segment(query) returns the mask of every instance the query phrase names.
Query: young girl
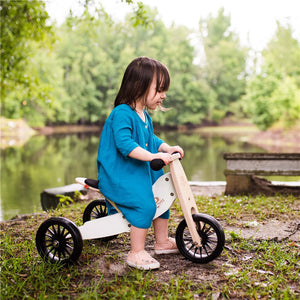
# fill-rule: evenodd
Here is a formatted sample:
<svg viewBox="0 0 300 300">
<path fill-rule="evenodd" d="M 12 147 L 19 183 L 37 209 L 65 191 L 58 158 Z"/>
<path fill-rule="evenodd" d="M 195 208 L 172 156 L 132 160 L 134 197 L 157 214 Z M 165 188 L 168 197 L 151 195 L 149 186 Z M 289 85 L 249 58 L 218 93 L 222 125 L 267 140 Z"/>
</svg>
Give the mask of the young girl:
<svg viewBox="0 0 300 300">
<path fill-rule="evenodd" d="M 99 188 L 105 197 L 114 202 L 131 225 L 130 235 L 131 239 L 131 249 L 127 257 L 127 264 L 138 269 L 156 269 L 161 265 L 144 250 L 147 231 L 153 222 L 155 237 L 154 250 L 156 254 L 173 253 L 178 252 L 175 240 L 168 237 L 168 222 L 170 211 L 153 220 L 156 210 L 156 206 L 152 189 L 152 184 L 163 174 L 163 170 L 153 171 L 150 167 L 150 161 L 158 158 L 163 160 L 166 165 L 171 162 L 171 154 L 177 151 L 183 156 L 184 152 L 180 146 L 170 146 L 154 135 L 152 121 L 146 109 L 154 110 L 161 107 L 170 83 L 170 78 L 168 70 L 163 64 L 156 60 L 145 57 L 140 57 L 133 60 L 126 69 L 121 86 L 114 103 L 115 107 L 106 121 L 101 136 L 98 153 L 97 161 Z M 117 212 L 108 202 L 108 214 Z"/>
</svg>

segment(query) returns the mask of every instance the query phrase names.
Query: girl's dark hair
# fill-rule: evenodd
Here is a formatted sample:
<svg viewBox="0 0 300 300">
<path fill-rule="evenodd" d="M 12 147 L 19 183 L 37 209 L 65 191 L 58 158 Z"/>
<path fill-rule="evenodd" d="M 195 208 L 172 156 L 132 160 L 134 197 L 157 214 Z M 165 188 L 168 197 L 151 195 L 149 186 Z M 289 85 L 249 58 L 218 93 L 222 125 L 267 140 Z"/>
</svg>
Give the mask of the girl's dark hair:
<svg viewBox="0 0 300 300">
<path fill-rule="evenodd" d="M 157 60 L 146 57 L 140 57 L 133 60 L 128 66 L 124 74 L 121 86 L 115 100 L 114 105 L 115 107 L 121 104 L 126 104 L 130 105 L 134 110 L 138 99 L 143 99 L 143 101 L 146 101 L 150 86 L 155 75 L 156 77 L 156 92 L 161 91 L 166 91 L 169 89 L 170 81 L 170 76 L 167 67 Z"/>
</svg>

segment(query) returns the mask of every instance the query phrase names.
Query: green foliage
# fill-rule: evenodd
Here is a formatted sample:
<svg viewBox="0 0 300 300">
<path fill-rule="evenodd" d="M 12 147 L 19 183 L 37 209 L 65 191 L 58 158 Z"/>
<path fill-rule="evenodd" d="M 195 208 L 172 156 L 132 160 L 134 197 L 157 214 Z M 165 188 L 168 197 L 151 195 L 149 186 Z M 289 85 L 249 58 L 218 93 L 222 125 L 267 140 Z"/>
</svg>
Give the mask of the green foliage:
<svg viewBox="0 0 300 300">
<path fill-rule="evenodd" d="M 113 33 L 110 26 L 105 23 L 102 15 L 101 19 L 90 19 L 89 23 L 82 20 L 68 18 L 68 23 L 63 26 L 60 30 L 61 41 L 57 47 L 58 56 L 62 63 L 64 70 L 64 86 L 67 96 L 62 102 L 63 106 L 66 110 L 65 121 L 69 123 L 84 122 L 94 122 L 106 118 L 109 110 L 108 103 L 112 102 L 111 96 L 115 91 L 114 83 L 115 73 L 115 67 L 112 59 L 105 49 L 110 43 L 109 39 L 112 39 Z M 87 11 L 85 15 L 85 19 L 92 18 Z"/>
<path fill-rule="evenodd" d="M 274 90 L 271 97 L 271 102 L 274 103 L 274 106 L 277 111 L 274 114 L 279 120 L 283 122 L 286 128 L 290 128 L 295 124 L 296 120 L 299 120 L 300 112 L 300 90 L 296 84 L 295 79 L 287 76 L 279 83 L 277 89 Z"/>
<path fill-rule="evenodd" d="M 41 1 L 14 1 L 2 0 L 0 12 L 1 32 L 1 109 L 6 117 L 16 118 L 25 116 L 29 106 L 32 112 L 36 109 L 35 103 L 38 98 L 42 98 L 42 101 L 47 98 L 47 87 L 40 86 L 41 80 L 37 73 L 32 70 L 32 59 L 42 46 L 50 45 L 51 30 L 51 26 L 46 25 L 48 15 L 45 9 L 45 3 Z"/>
<path fill-rule="evenodd" d="M 246 112 L 251 116 L 254 123 L 263 130 L 267 129 L 277 122 L 282 122 L 286 128 L 294 126 L 300 115 L 300 103 L 299 99 L 300 89 L 300 67 L 299 63 L 300 53 L 300 43 L 292 37 L 292 29 L 288 26 L 287 28 L 277 23 L 277 31 L 273 38 L 269 43 L 267 48 L 263 53 L 263 64 L 260 73 L 252 76 L 247 85 L 246 92 L 244 107 Z"/>
<path fill-rule="evenodd" d="M 278 84 L 278 78 L 271 76 L 266 77 L 259 75 L 252 78 L 248 83 L 246 91 L 246 95 L 244 98 L 245 104 L 245 111 L 252 115 L 253 122 L 260 128 L 264 130 L 271 126 L 278 118 L 273 111 L 275 110 L 274 105 L 271 101 L 271 96 L 273 92 L 276 88 Z"/>
<path fill-rule="evenodd" d="M 210 112 L 210 120 L 219 121 L 225 116 L 225 113 L 230 111 L 230 104 L 238 101 L 245 91 L 245 80 L 246 74 L 245 70 L 246 66 L 246 49 L 242 48 L 238 38 L 234 32 L 230 30 L 231 22 L 230 16 L 226 16 L 224 13 L 224 9 L 220 9 L 216 18 L 211 15 L 207 18 L 200 21 L 200 31 L 205 54 L 205 60 L 201 72 L 207 83 L 214 93 L 216 100 L 211 103 Z"/>
<path fill-rule="evenodd" d="M 65 195 L 56 195 L 56 197 L 59 197 L 59 202 L 57 208 L 58 209 L 68 206 L 74 202 L 77 202 L 81 199 L 79 198 L 83 195 L 78 191 L 75 191 L 73 197 L 72 197 Z"/>
<path fill-rule="evenodd" d="M 199 32 L 201 39 L 196 48 L 202 47 L 200 64 L 195 63 L 196 52 L 190 40 L 191 31 L 183 26 L 166 26 L 157 16 L 157 10 L 144 6 L 142 2 L 130 0 L 122 0 L 132 6 L 132 11 L 122 23 L 114 22 L 104 10 L 100 2 L 89 0 L 84 2 L 84 12 L 78 17 L 71 14 L 60 27 L 45 25 L 48 18 L 44 3 L 40 1 L 1 1 L 1 111 L 6 118 L 25 118 L 31 126 L 41 126 L 48 124 L 104 122 L 113 107 L 113 102 L 119 88 L 125 68 L 132 59 L 138 56 L 148 56 L 158 59 L 168 66 L 171 74 L 171 85 L 165 104 L 170 110 L 153 114 L 153 121 L 161 125 L 199 124 L 205 120 L 219 123 L 228 113 L 251 117 L 253 122 L 261 129 L 266 129 L 279 121 L 287 127 L 292 127 L 299 118 L 300 56 L 299 42 L 293 38 L 291 28 L 278 25 L 277 32 L 263 53 L 263 62 L 260 73 L 255 73 L 247 80 L 246 62 L 248 58 L 248 49 L 241 46 L 238 36 L 231 29 L 231 19 L 221 8 L 216 16 L 210 15 L 206 18 L 200 20 Z"/>
</svg>

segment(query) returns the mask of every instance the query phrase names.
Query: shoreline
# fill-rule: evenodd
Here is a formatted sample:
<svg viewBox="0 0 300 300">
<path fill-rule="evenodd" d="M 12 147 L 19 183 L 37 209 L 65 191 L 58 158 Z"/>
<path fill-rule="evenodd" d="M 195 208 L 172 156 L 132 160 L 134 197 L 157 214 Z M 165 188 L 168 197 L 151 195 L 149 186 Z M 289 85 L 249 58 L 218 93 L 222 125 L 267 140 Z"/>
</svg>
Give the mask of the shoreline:
<svg viewBox="0 0 300 300">
<path fill-rule="evenodd" d="M 189 182 L 194 195 L 197 196 L 205 196 L 209 197 L 216 196 L 220 196 L 225 190 L 226 182 L 222 181 L 206 181 L 200 182 L 192 181 L 190 182 Z M 19 214 L 18 214 L 11 218 L 7 220 L 0 220 L 0 223 L 3 223 L 15 221 L 22 220 L 25 218 L 31 217 L 35 215 L 40 215 L 47 214 L 47 211 L 43 211 L 41 208 L 41 210 L 33 213 Z M 98 192 L 94 192 L 93 190 L 87 190 L 87 194 L 83 196 L 82 197 L 81 202 L 88 202 L 93 200 L 99 198 L 99 196 Z"/>
<path fill-rule="evenodd" d="M 221 196 L 225 192 L 226 186 L 226 181 L 189 181 L 190 186 L 194 196 L 215 197 Z M 38 215 L 43 215 L 48 213 L 42 210 L 37 212 L 25 214 L 19 214 L 7 220 L 0 220 L 0 223 L 12 222 L 15 221 L 20 221 L 33 216 Z M 88 190 L 87 194 L 79 201 L 84 202 L 88 202 L 93 200 L 100 196 L 92 190 Z M 274 181 L 270 181 L 274 185 L 280 185 L 295 186 L 300 187 L 300 181 L 288 181 L 284 182 Z"/>
<path fill-rule="evenodd" d="M 244 122 L 231 122 L 225 121 L 221 124 L 216 126 L 204 125 L 193 126 L 157 127 L 156 131 L 166 129 L 174 131 L 200 134 L 206 136 L 222 136 L 230 139 L 237 140 L 258 146 L 263 149 L 269 152 L 281 152 L 285 153 L 300 152 L 300 127 L 296 126 L 290 130 L 286 130 L 279 128 L 272 128 L 265 131 L 261 131 L 251 124 Z M 54 135 L 77 134 L 90 134 L 100 133 L 103 126 L 103 124 L 93 125 L 70 125 L 48 126 L 31 128 L 24 120 L 20 119 L 21 120 L 6 119 L 1 116 L 0 138 L 1 136 L 1 149 L 4 149 L 8 147 L 22 147 L 32 136 L 39 135 Z"/>
</svg>

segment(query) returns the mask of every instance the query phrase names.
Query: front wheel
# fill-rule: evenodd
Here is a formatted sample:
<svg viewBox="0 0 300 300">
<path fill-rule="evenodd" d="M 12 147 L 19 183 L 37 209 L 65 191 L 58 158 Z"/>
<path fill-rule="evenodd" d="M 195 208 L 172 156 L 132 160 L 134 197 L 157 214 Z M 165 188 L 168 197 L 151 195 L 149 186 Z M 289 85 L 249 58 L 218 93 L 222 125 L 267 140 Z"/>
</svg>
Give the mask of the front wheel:
<svg viewBox="0 0 300 300">
<path fill-rule="evenodd" d="M 176 240 L 177 246 L 181 254 L 185 257 L 193 262 L 198 263 L 207 263 L 211 261 L 220 255 L 223 249 L 225 242 L 225 235 L 223 230 L 221 226 L 217 220 L 210 216 L 205 214 L 193 214 L 193 219 L 195 223 L 197 231 L 200 237 L 201 245 L 194 245 L 194 243 L 186 222 L 184 219 L 178 226 L 176 232 Z"/>
<path fill-rule="evenodd" d="M 59 263 L 67 264 L 75 262 L 79 257 L 82 251 L 83 243 L 80 231 L 74 223 L 66 218 L 58 217 L 54 217 L 47 220 L 41 224 L 37 232 L 36 237 L 36 246 L 38 251 L 40 255 L 44 260 L 49 261 L 52 263 L 60 262 Z"/>
</svg>

